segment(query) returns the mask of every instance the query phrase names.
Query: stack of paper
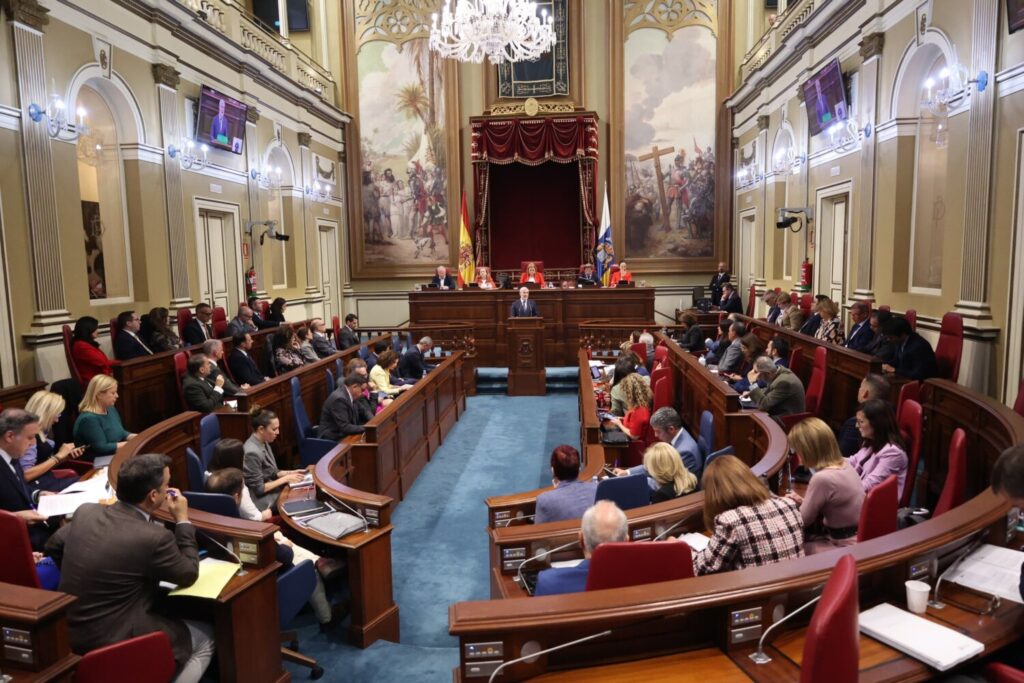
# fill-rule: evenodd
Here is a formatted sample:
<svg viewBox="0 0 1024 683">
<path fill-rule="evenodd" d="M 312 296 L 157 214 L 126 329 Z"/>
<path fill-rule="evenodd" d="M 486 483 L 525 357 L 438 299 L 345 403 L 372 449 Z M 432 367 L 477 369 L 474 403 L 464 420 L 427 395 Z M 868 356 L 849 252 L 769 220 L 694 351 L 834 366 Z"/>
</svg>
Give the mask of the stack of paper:
<svg viewBox="0 0 1024 683">
<path fill-rule="evenodd" d="M 860 631 L 941 671 L 945 671 L 984 652 L 984 644 L 949 628 L 896 607 L 886 602 L 859 614 Z"/>
<path fill-rule="evenodd" d="M 59 494 L 49 495 L 40 495 L 38 502 L 37 511 L 45 517 L 60 516 L 72 514 L 82 505 L 88 503 L 97 503 L 116 496 L 109 486 L 105 469 L 87 480 L 76 482 Z"/>
<path fill-rule="evenodd" d="M 705 549 L 708 545 L 710 540 L 708 536 L 698 533 L 684 533 L 680 538 L 688 544 L 694 551 L 699 552 Z"/>
<path fill-rule="evenodd" d="M 1019 603 L 1023 602 L 1020 590 L 1020 576 L 1024 558 L 1024 553 L 1007 548 L 984 544 L 962 561 L 959 567 L 947 575 L 945 580 L 988 594 Z"/>
<path fill-rule="evenodd" d="M 240 568 L 240 564 L 208 558 L 203 558 L 199 564 L 199 576 L 195 583 L 186 588 L 180 588 L 167 582 L 161 582 L 162 586 L 174 588 L 169 594 L 173 596 L 187 596 L 211 599 L 216 599 L 227 584 Z"/>
</svg>

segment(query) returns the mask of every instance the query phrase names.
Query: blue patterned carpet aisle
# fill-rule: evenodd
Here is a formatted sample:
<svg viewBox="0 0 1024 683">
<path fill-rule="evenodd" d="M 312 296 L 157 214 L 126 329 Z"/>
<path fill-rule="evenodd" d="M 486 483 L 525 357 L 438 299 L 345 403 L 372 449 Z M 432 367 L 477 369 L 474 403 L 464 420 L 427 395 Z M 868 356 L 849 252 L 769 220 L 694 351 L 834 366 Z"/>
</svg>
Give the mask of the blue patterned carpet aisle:
<svg viewBox="0 0 1024 683">
<path fill-rule="evenodd" d="M 326 672 L 322 680 L 370 683 L 410 680 L 420 683 L 450 681 L 452 669 L 458 665 L 457 641 L 447 633 L 447 610 L 451 602 L 489 598 L 485 497 L 550 485 L 549 453 L 559 443 L 579 443 L 578 401 L 574 392 L 537 397 L 510 398 L 503 395 L 485 395 L 468 398 L 467 409 L 393 516 L 392 554 L 395 598 L 401 613 L 401 644 L 379 641 L 364 651 L 342 642 L 345 626 L 328 635 L 320 634 L 310 614 L 301 615 L 298 622 L 302 652 L 317 658 Z M 307 680 L 309 670 L 285 663 L 295 680 Z"/>
</svg>

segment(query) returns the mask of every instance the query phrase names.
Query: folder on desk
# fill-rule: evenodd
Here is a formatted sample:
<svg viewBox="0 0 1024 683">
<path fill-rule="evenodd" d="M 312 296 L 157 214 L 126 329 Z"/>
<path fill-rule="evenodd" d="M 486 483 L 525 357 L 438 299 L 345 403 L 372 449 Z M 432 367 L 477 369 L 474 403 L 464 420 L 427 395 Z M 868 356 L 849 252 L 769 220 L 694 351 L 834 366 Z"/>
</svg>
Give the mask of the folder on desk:
<svg viewBox="0 0 1024 683">
<path fill-rule="evenodd" d="M 859 614 L 859 624 L 861 632 L 911 656 L 940 671 L 945 671 L 984 652 L 984 644 L 945 626 L 916 615 L 887 603 L 884 603 Z"/>
<path fill-rule="evenodd" d="M 209 558 L 205 558 L 199 562 L 199 576 L 195 583 L 185 589 L 176 587 L 168 594 L 172 596 L 185 596 L 216 599 L 227 584 L 240 568 L 240 564 Z"/>
<path fill-rule="evenodd" d="M 336 511 L 332 513 L 314 518 L 309 521 L 308 527 L 328 537 L 336 540 L 353 532 L 364 529 L 364 522 L 356 516 Z"/>
</svg>

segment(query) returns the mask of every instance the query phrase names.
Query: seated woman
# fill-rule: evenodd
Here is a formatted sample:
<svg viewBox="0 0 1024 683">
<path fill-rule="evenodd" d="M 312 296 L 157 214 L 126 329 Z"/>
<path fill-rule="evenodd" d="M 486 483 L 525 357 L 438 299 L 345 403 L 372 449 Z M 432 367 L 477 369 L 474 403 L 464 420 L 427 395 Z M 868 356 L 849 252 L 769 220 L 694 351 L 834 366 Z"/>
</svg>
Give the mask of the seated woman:
<svg viewBox="0 0 1024 683">
<path fill-rule="evenodd" d="M 721 376 L 725 377 L 732 381 L 732 388 L 738 392 L 743 392 L 751 389 L 751 384 L 756 381 L 756 373 L 753 366 L 757 358 L 764 354 L 765 348 L 764 344 L 754 333 L 747 333 L 740 340 L 740 345 L 743 361 L 742 366 L 738 372 L 732 373 L 720 372 Z"/>
<path fill-rule="evenodd" d="M 178 349 L 181 341 L 169 325 L 169 310 L 160 306 L 150 310 L 149 314 L 143 322 L 142 337 L 154 353 Z"/>
<path fill-rule="evenodd" d="M 821 323 L 814 335 L 816 339 L 822 340 L 832 344 L 843 345 L 845 341 L 845 336 L 842 322 L 838 316 L 837 305 L 829 299 L 824 299 L 818 304 L 817 311 L 821 319 Z"/>
<path fill-rule="evenodd" d="M 65 400 L 58 394 L 48 391 L 42 390 L 34 393 L 26 403 L 25 410 L 36 415 L 39 419 L 39 430 L 34 441 L 17 461 L 22 468 L 25 482 L 44 491 L 58 492 L 77 481 L 77 477 L 56 478 L 50 471 L 70 459 L 79 457 L 84 450 L 73 443 L 63 444 L 59 449 L 55 449 L 55 443 L 49 435 L 50 430 L 65 409 Z"/>
<path fill-rule="evenodd" d="M 626 409 L 626 415 L 622 418 L 613 415 L 608 422 L 623 432 L 629 438 L 641 441 L 645 446 L 649 446 L 657 440 L 650 425 L 650 419 L 653 395 L 648 383 L 636 372 L 627 376 L 622 382 L 622 394 Z"/>
<path fill-rule="evenodd" d="M 285 317 L 284 313 L 287 307 L 287 303 L 285 299 L 281 297 L 277 297 L 272 301 L 268 316 L 268 321 L 273 323 L 280 324 L 285 323 Z"/>
<path fill-rule="evenodd" d="M 616 287 L 621 282 L 633 282 L 632 274 L 628 269 L 626 262 L 624 261 L 619 264 L 619 270 L 611 273 L 609 284 L 610 287 Z"/>
<path fill-rule="evenodd" d="M 482 289 L 495 289 L 496 285 L 492 278 L 489 267 L 482 266 L 477 269 L 476 284 Z"/>
<path fill-rule="evenodd" d="M 95 375 L 89 383 L 79 407 L 80 413 L 73 426 L 73 435 L 75 443 L 86 448 L 80 457 L 90 461 L 99 456 L 111 456 L 134 435 L 124 428 L 117 410 L 114 406 L 118 398 L 118 382 L 107 375 Z"/>
<path fill-rule="evenodd" d="M 651 478 L 655 481 L 657 488 L 652 490 L 650 500 L 652 504 L 674 499 L 696 490 L 698 483 L 696 476 L 686 469 L 679 454 L 672 445 L 664 442 L 656 442 L 645 451 L 643 458 L 644 467 Z"/>
<path fill-rule="evenodd" d="M 369 372 L 369 377 L 371 389 L 378 392 L 383 392 L 390 397 L 396 396 L 401 392 L 413 388 L 411 384 L 396 386 L 391 383 L 391 374 L 397 367 L 400 357 L 391 349 L 387 349 L 378 355 L 377 362 Z"/>
<path fill-rule="evenodd" d="M 818 418 L 806 418 L 792 427 L 788 435 L 789 445 L 805 466 L 815 471 L 803 496 L 792 492 L 786 495 L 798 503 L 805 528 L 805 553 L 810 554 L 855 544 L 861 509 L 865 496 L 858 474 L 841 454 L 831 428 Z"/>
<path fill-rule="evenodd" d="M 89 316 L 83 316 L 76 321 L 72 337 L 71 355 L 81 377 L 82 382 L 86 384 L 96 375 L 112 375 L 111 361 L 101 349 L 97 341 L 99 325 L 97 318 Z"/>
<path fill-rule="evenodd" d="M 774 496 L 761 479 L 754 475 L 748 466 L 735 456 L 723 455 L 712 460 L 705 470 L 703 477 L 703 488 L 705 495 L 703 514 L 705 527 L 714 531 L 707 548 L 693 554 L 694 573 L 701 575 L 765 565 L 784 560 L 803 556 L 803 523 L 796 500 Z"/>
<path fill-rule="evenodd" d="M 908 459 L 905 445 L 900 435 L 892 406 L 888 402 L 878 399 L 872 399 L 863 403 L 859 408 L 856 415 L 856 424 L 862 438 L 861 449 L 851 457 L 849 462 L 860 478 L 864 491 L 869 491 L 891 475 L 898 475 L 898 496 L 902 496 L 908 468 Z"/>
<path fill-rule="evenodd" d="M 274 333 L 273 342 L 274 354 L 273 358 L 276 371 L 280 374 L 303 366 L 306 362 L 300 351 L 300 343 L 293 329 L 287 325 L 283 325 Z"/>
<path fill-rule="evenodd" d="M 597 484 L 593 482 L 579 481 L 580 458 L 577 450 L 569 445 L 559 445 L 551 452 L 550 461 L 554 490 L 546 491 L 537 496 L 534 521 L 537 524 L 565 520 L 580 519 L 584 513 L 594 502 Z"/>
<path fill-rule="evenodd" d="M 296 337 L 299 345 L 298 349 L 306 363 L 313 363 L 318 361 L 319 357 L 314 349 L 312 345 L 312 336 L 308 326 L 300 326 L 295 332 Z"/>
<path fill-rule="evenodd" d="M 705 339 L 701 328 L 695 315 L 691 313 L 686 313 L 681 316 L 680 323 L 682 327 L 681 333 L 677 333 L 675 339 L 681 348 L 694 353 L 699 352 L 705 349 Z"/>
<path fill-rule="evenodd" d="M 244 480 L 253 502 L 259 510 L 273 509 L 282 487 L 292 483 L 299 484 L 305 476 L 306 470 L 279 470 L 270 446 L 280 433 L 280 420 L 273 411 L 256 408 L 251 412 L 251 424 L 253 432 L 244 444 L 243 467 Z"/>
<path fill-rule="evenodd" d="M 531 261 L 527 266 L 525 271 L 521 275 L 520 283 L 534 283 L 541 287 L 544 287 L 545 283 L 543 275 L 538 272 L 536 265 Z"/>
</svg>

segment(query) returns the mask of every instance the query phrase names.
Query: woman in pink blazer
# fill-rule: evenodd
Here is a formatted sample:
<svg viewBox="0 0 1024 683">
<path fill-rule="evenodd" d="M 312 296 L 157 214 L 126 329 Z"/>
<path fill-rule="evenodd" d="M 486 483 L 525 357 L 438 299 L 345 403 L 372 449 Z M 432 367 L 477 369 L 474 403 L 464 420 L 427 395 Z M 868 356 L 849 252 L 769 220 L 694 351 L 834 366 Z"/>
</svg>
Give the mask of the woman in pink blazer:
<svg viewBox="0 0 1024 683">
<path fill-rule="evenodd" d="M 898 480 L 898 494 L 902 496 L 908 468 L 908 459 L 905 445 L 899 433 L 893 409 L 888 402 L 878 399 L 872 399 L 862 404 L 856 413 L 856 423 L 862 439 L 862 448 L 850 458 L 850 463 L 859 476 L 866 492 L 881 483 L 891 475 L 896 475 Z"/>
</svg>

